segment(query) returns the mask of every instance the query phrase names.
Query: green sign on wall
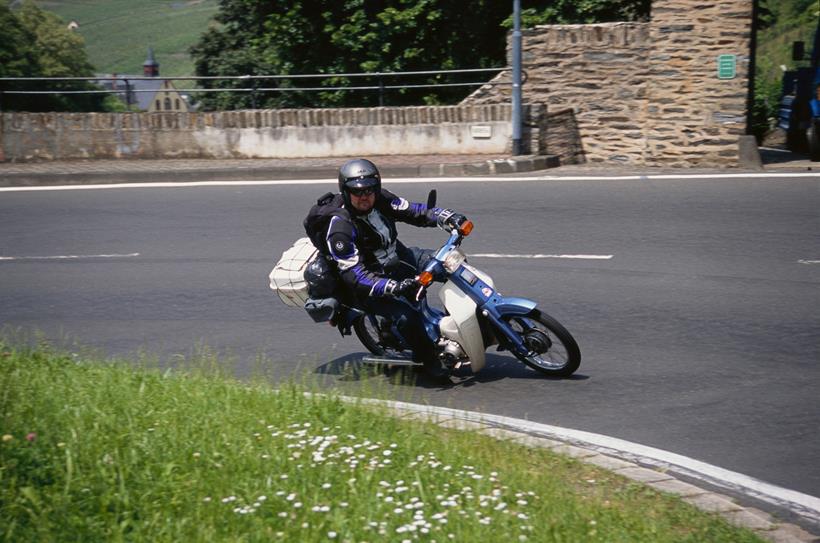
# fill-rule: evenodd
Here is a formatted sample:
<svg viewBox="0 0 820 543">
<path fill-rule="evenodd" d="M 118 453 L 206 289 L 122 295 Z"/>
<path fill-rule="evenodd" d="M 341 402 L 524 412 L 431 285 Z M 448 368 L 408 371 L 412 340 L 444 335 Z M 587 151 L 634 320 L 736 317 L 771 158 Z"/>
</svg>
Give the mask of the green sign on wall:
<svg viewBox="0 0 820 543">
<path fill-rule="evenodd" d="M 725 54 L 723 55 L 719 55 L 717 59 L 717 73 L 719 79 L 732 79 L 736 77 L 736 55 L 730 54 Z"/>
</svg>

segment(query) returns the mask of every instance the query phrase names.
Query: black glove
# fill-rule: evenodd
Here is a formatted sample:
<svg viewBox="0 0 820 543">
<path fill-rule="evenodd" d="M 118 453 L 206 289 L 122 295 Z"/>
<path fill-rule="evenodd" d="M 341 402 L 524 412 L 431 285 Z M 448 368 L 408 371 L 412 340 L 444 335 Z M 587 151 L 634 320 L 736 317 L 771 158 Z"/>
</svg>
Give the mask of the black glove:
<svg viewBox="0 0 820 543">
<path fill-rule="evenodd" d="M 408 299 L 417 301 L 418 299 L 417 295 L 421 289 L 421 285 L 414 279 L 409 278 L 398 281 L 390 279 L 385 288 L 385 295 L 396 297 L 404 297 Z"/>
<path fill-rule="evenodd" d="M 467 220 L 466 216 L 455 212 L 449 209 L 443 209 L 439 214 L 437 218 L 438 225 L 449 232 L 460 227 Z"/>
</svg>

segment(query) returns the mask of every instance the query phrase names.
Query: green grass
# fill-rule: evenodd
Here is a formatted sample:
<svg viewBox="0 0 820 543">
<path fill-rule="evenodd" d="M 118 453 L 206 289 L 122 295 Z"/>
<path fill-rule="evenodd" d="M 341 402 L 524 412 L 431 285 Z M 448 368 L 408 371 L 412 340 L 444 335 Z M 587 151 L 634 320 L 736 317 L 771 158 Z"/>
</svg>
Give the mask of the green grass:
<svg viewBox="0 0 820 543">
<path fill-rule="evenodd" d="M 711 541 L 756 541 L 753 534 L 735 528 L 674 498 L 572 459 L 470 433 L 442 429 L 427 423 L 403 421 L 332 395 L 304 395 L 305 386 L 290 383 L 273 390 L 261 379 L 245 384 L 227 378 L 213 357 L 185 372 L 138 369 L 130 362 L 92 362 L 45 348 L 13 348 L 0 341 L 0 540 L 7 541 L 509 541 Z"/>
<path fill-rule="evenodd" d="M 153 47 L 156 59 L 160 64 L 160 74 L 167 76 L 186 76 L 194 73 L 193 63 L 187 51 L 197 41 L 218 9 L 218 0 L 34 0 L 39 7 L 54 12 L 66 21 L 75 20 L 80 24 L 78 31 L 84 38 L 90 61 L 99 73 L 115 73 L 142 74 L 148 47 Z"/>
</svg>

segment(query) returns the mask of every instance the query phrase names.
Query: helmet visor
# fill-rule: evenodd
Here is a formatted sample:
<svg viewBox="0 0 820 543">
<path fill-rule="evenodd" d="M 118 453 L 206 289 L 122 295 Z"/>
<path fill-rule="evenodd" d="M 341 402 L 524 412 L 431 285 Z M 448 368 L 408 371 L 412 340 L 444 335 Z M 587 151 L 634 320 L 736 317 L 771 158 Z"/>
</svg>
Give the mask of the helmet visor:
<svg viewBox="0 0 820 543">
<path fill-rule="evenodd" d="M 376 177 L 368 176 L 370 177 L 360 177 L 347 179 L 344 184 L 345 188 L 352 192 L 356 193 L 356 189 L 370 189 L 374 191 L 378 188 L 380 179 Z"/>
</svg>

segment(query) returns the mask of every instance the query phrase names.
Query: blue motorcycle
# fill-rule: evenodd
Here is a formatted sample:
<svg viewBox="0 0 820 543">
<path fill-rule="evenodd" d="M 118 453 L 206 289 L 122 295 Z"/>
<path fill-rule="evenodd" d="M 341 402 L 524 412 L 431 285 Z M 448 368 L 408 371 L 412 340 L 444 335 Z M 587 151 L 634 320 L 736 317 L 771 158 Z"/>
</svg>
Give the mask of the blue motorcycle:
<svg viewBox="0 0 820 543">
<path fill-rule="evenodd" d="M 438 249 L 417 278 L 421 286 L 414 300 L 424 317 L 426 332 L 437 347 L 438 355 L 445 366 L 452 369 L 467 365 L 476 373 L 485 366 L 485 350 L 494 344 L 499 351 L 508 350 L 518 359 L 535 370 L 551 376 L 568 377 L 578 369 L 581 359 L 580 350 L 573 336 L 555 319 L 538 308 L 535 302 L 522 298 L 502 296 L 496 289 L 491 277 L 468 263 L 466 255 L 460 246 L 473 229 L 473 223 L 468 221 L 451 231 L 448 240 Z M 394 323 L 378 315 L 365 314 L 361 310 L 346 308 L 341 315 L 340 329 L 344 335 L 352 329 L 360 340 L 375 357 L 362 361 L 390 365 L 414 365 L 409 359 L 410 348 Z M 435 282 L 443 284 L 438 294 L 444 310 L 432 306 L 427 302 L 426 291 Z"/>
</svg>

